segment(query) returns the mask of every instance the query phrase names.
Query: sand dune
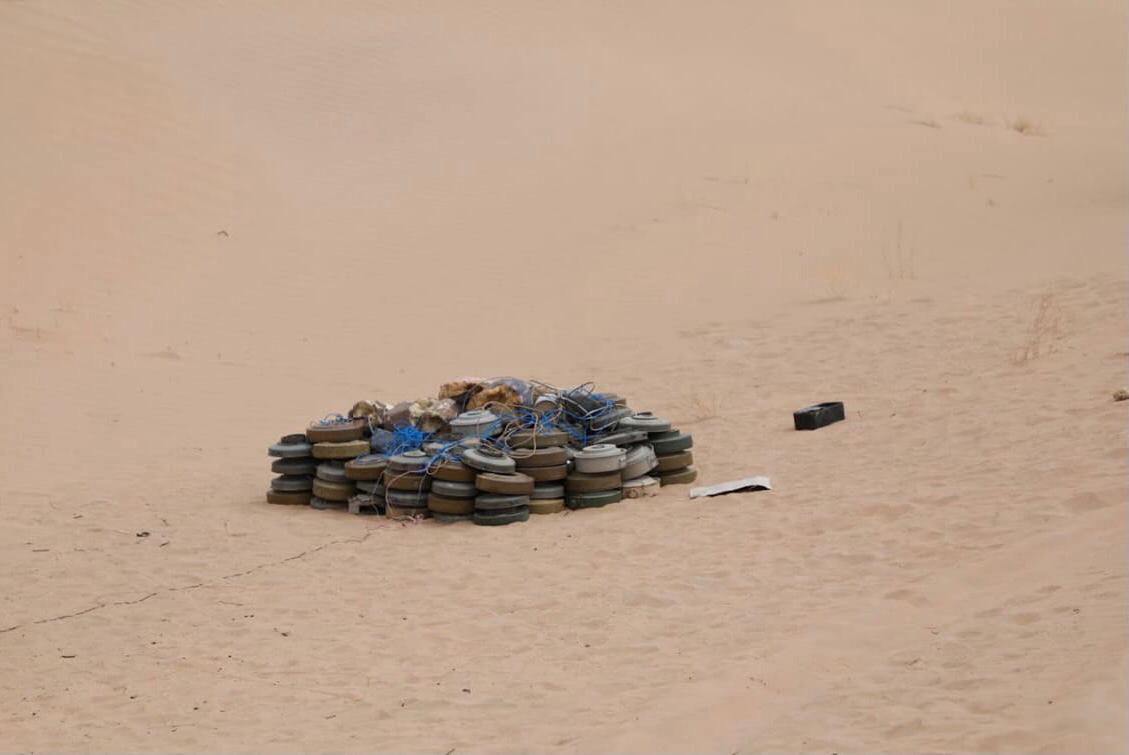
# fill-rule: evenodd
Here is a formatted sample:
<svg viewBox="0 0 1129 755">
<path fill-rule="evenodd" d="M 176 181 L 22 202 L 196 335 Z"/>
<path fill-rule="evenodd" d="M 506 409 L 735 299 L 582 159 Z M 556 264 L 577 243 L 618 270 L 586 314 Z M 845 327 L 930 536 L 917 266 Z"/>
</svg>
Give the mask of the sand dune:
<svg viewBox="0 0 1129 755">
<path fill-rule="evenodd" d="M 895 2 L 677 5 L 583 3 L 541 8 L 496 1 L 473 6 L 277 3 L 16 2 L 0 5 L 0 200 L 0 481 L 0 750 L 741 751 L 1118 751 L 1126 749 L 1126 404 L 1110 400 L 1126 379 L 1126 11 L 1120 4 L 959 2 L 928 8 Z M 692 430 L 703 480 L 770 474 L 775 491 L 692 503 L 679 488 L 653 499 L 499 528 L 412 526 L 266 505 L 267 443 L 361 397 L 411 398 L 465 373 L 526 375 L 569 385 L 594 379 Z M 846 401 L 848 422 L 812 434 L 791 431 L 791 410 L 828 397 Z"/>
</svg>

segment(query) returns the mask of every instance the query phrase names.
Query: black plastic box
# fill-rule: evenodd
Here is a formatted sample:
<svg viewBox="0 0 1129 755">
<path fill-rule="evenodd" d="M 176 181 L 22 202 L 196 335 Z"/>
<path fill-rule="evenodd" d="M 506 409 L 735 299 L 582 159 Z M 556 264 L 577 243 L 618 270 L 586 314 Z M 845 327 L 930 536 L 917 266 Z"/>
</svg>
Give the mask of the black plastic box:
<svg viewBox="0 0 1129 755">
<path fill-rule="evenodd" d="M 845 410 L 842 402 L 826 402 L 808 406 L 793 413 L 795 430 L 814 430 L 845 419 Z"/>
</svg>

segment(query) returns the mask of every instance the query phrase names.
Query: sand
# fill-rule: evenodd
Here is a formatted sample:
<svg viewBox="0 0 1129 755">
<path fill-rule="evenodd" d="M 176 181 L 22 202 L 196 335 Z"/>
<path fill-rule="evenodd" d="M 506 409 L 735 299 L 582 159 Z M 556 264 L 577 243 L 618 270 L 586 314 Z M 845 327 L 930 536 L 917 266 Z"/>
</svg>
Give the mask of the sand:
<svg viewBox="0 0 1129 755">
<path fill-rule="evenodd" d="M 1126 7 L 1114 2 L 840 3 L 334 3 L 11 2 L 0 5 L 0 522 L 0 751 L 825 752 L 872 751 L 1110 752 L 1127 743 L 1126 407 L 1110 395 L 1127 384 Z M 703 482 L 765 473 L 776 490 L 694 502 L 678 487 L 652 498 L 495 529 L 390 522 L 265 504 L 269 442 L 359 398 L 410 399 L 462 374 L 517 374 L 569 385 L 592 379 L 691 430 Z M 847 422 L 811 434 L 791 430 L 791 410 L 830 398 L 846 402 Z"/>
</svg>

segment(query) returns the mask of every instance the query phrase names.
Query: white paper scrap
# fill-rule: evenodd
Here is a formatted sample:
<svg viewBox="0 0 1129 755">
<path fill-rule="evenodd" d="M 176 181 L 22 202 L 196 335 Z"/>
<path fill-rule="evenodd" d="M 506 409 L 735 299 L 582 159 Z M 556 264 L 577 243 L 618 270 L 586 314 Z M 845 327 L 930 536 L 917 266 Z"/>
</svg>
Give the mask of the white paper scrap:
<svg viewBox="0 0 1129 755">
<path fill-rule="evenodd" d="M 689 492 L 689 498 L 711 497 L 736 492 L 749 492 L 763 490 L 771 490 L 771 482 L 767 476 L 755 476 L 732 481 L 720 483 L 709 486 L 691 488 Z"/>
</svg>

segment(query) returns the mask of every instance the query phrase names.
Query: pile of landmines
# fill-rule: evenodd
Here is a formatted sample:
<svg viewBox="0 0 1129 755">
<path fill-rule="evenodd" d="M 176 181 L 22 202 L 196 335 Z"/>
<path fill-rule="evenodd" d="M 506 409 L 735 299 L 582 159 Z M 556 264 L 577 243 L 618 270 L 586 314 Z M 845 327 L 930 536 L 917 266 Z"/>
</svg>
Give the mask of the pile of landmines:
<svg viewBox="0 0 1129 755">
<path fill-rule="evenodd" d="M 466 379 L 442 385 L 439 398 L 387 406 L 375 401 L 359 401 L 348 413 L 313 422 L 304 433 L 287 435 L 268 448 L 275 474 L 266 498 L 272 504 L 308 504 L 319 509 L 346 508 L 353 513 L 380 513 L 396 519 L 432 517 L 445 522 L 469 520 L 481 525 L 501 525 L 527 520 L 530 514 L 549 514 L 567 509 L 596 508 L 624 499 L 656 495 L 660 485 L 689 483 L 697 479 L 691 450 L 692 438 L 649 412 L 634 412 L 618 394 L 595 392 L 590 385 L 563 391 L 547 384 L 510 378 Z"/>
</svg>

